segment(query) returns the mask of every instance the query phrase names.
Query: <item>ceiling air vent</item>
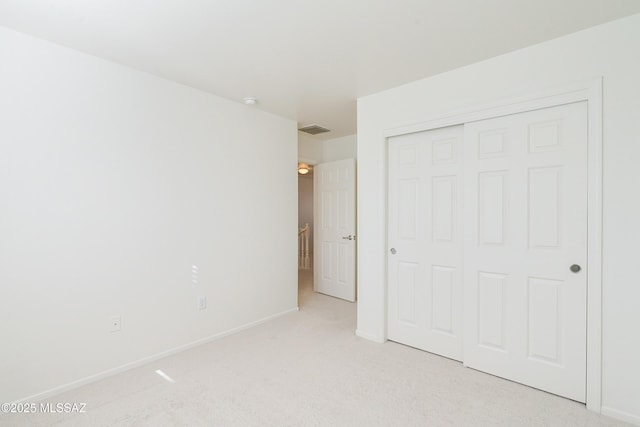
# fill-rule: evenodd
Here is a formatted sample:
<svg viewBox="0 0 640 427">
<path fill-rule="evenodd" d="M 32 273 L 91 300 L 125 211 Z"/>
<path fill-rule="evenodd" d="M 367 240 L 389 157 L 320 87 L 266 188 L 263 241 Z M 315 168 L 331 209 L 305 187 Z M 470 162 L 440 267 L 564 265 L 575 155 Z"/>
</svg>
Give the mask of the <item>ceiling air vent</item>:
<svg viewBox="0 0 640 427">
<path fill-rule="evenodd" d="M 299 128 L 299 132 L 300 131 L 308 133 L 312 135 L 329 132 L 330 130 L 316 124 L 312 124 L 312 125 L 305 126 L 301 128 Z"/>
</svg>

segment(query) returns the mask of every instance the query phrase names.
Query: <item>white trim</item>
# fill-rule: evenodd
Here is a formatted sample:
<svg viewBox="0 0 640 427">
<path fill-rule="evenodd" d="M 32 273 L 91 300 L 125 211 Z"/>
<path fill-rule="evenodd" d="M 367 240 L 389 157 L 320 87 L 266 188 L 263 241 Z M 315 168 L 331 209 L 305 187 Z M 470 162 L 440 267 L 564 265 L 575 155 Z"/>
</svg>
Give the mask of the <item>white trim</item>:
<svg viewBox="0 0 640 427">
<path fill-rule="evenodd" d="M 229 330 L 212 335 L 153 355 L 148 357 L 107 370 L 36 394 L 17 400 L 12 403 L 34 402 L 48 398 L 70 390 L 78 388 L 87 384 L 95 382 L 120 373 L 149 363 L 186 350 L 196 347 L 258 325 L 294 312 L 300 311 L 298 307 L 290 309 Z"/>
<path fill-rule="evenodd" d="M 603 186 L 602 182 L 603 172 L 603 135 L 602 131 L 603 107 L 602 78 L 598 78 L 589 86 L 587 99 L 588 105 L 588 241 L 587 296 L 587 384 L 586 405 L 588 409 L 600 413 L 602 409 L 602 250 Z"/>
<path fill-rule="evenodd" d="M 639 426 L 640 426 L 640 417 L 627 412 L 622 411 L 608 407 L 602 406 L 601 414 L 607 416 Z"/>
<path fill-rule="evenodd" d="M 382 130 L 385 138 L 450 126 L 498 117 L 581 101 L 589 100 L 590 95 L 593 95 L 593 88 L 602 84 L 602 78 L 600 77 L 585 85 L 575 85 L 545 92 L 532 96 L 522 96 L 452 111 L 444 114 L 435 115 L 427 120 L 419 123 Z"/>
<path fill-rule="evenodd" d="M 435 115 L 420 123 L 383 130 L 385 142 L 385 180 L 388 186 L 388 138 L 401 135 L 461 124 L 576 102 L 587 101 L 588 109 L 588 264 L 587 275 L 587 373 L 586 407 L 592 411 L 601 413 L 602 375 L 602 167 L 603 157 L 602 120 L 603 116 L 602 77 L 598 77 L 590 82 L 563 87 L 541 93 L 518 97 L 482 105 L 477 105 L 439 115 Z M 387 304 L 388 278 L 385 274 L 384 301 L 385 308 Z M 385 335 L 382 341 L 387 339 L 386 326 L 388 322 L 386 308 L 384 314 Z M 385 240 L 388 235 L 388 224 L 385 217 Z M 385 191 L 385 204 L 388 210 L 388 195 Z M 385 244 L 385 261 L 388 256 Z"/>
</svg>

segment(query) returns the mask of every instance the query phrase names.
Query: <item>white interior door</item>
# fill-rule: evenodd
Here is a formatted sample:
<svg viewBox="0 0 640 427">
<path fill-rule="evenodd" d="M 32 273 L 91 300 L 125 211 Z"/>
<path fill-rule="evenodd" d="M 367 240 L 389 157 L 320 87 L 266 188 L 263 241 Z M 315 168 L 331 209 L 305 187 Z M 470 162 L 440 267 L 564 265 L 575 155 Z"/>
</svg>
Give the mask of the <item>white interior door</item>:
<svg viewBox="0 0 640 427">
<path fill-rule="evenodd" d="M 350 301 L 355 301 L 356 291 L 355 262 L 356 245 L 355 236 L 355 224 L 356 210 L 355 193 L 356 187 L 354 158 L 340 161 L 318 164 L 314 168 L 314 291 Z"/>
<path fill-rule="evenodd" d="M 466 124 L 464 131 L 465 203 L 465 313 L 464 364 L 468 366 L 582 402 L 586 396 L 586 272 L 587 250 L 587 115 L 586 102 L 544 109 Z"/>
<path fill-rule="evenodd" d="M 390 252 L 388 258 L 388 337 L 392 340 L 458 360 L 462 360 L 462 215 L 461 166 L 463 130 L 462 125 L 390 138 L 389 143 L 389 190 L 388 235 Z"/>
</svg>

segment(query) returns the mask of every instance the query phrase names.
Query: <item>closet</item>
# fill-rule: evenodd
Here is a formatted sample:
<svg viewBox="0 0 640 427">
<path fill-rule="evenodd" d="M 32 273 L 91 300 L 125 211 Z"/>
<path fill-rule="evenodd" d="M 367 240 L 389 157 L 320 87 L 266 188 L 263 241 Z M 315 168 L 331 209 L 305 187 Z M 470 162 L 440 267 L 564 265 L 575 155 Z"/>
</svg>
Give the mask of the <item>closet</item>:
<svg viewBox="0 0 640 427">
<path fill-rule="evenodd" d="M 389 339 L 460 361 L 467 366 L 582 402 L 586 400 L 587 176 L 587 102 L 577 102 L 568 104 L 388 138 L 388 326 Z"/>
</svg>

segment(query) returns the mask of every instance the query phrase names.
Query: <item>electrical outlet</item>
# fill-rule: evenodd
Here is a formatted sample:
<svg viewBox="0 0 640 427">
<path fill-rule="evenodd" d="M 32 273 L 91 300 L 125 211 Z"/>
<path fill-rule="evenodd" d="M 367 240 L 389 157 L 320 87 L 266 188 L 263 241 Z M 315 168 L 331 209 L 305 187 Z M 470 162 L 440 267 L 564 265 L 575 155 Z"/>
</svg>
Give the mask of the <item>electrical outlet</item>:
<svg viewBox="0 0 640 427">
<path fill-rule="evenodd" d="M 207 308 L 207 300 L 206 296 L 202 296 L 198 297 L 198 308 L 199 310 L 203 310 Z"/>
<path fill-rule="evenodd" d="M 199 279 L 199 269 L 197 265 L 192 265 L 191 274 L 191 281 L 193 285 L 198 285 Z"/>
<path fill-rule="evenodd" d="M 114 315 L 110 317 L 110 332 L 116 332 L 121 330 L 121 316 L 119 315 Z"/>
</svg>

